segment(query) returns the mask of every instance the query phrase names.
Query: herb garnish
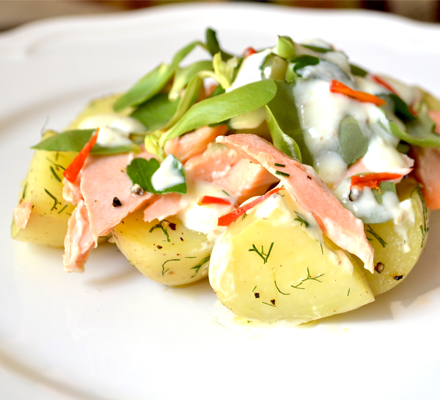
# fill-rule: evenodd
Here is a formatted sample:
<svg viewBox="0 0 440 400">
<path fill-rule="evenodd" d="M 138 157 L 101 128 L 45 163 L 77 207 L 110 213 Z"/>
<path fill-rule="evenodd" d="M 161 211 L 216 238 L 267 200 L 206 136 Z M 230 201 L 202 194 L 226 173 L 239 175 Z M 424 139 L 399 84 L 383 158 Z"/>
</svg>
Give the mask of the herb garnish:
<svg viewBox="0 0 440 400">
<path fill-rule="evenodd" d="M 43 190 L 53 199 L 54 203 L 54 205 L 52 207 L 50 211 L 51 211 L 56 208 L 57 205 L 62 203 L 60 202 L 59 202 L 57 198 L 53 195 L 46 189 Z"/>
<path fill-rule="evenodd" d="M 60 178 L 56 173 L 53 167 L 51 166 L 50 165 L 50 170 L 52 174 L 58 182 L 61 182 L 61 179 Z"/>
<path fill-rule="evenodd" d="M 197 274 L 202 266 L 207 263 L 210 259 L 210 254 L 200 261 L 200 263 L 190 269 L 194 269 L 196 271 L 194 275 L 190 278 L 194 278 Z"/>
<path fill-rule="evenodd" d="M 263 259 L 263 263 L 266 264 L 269 257 L 274 244 L 274 242 L 272 242 L 270 246 L 267 255 L 264 251 L 264 246 L 261 246 L 261 251 L 259 251 L 256 247 L 254 243 L 252 246 L 254 248 L 247 250 L 250 252 L 255 252 Z"/>
<path fill-rule="evenodd" d="M 171 242 L 170 241 L 169 235 L 167 231 L 163 226 L 161 221 L 150 229 L 149 233 L 151 233 L 156 229 L 158 228 L 161 229 L 165 236 L 166 236 L 167 242 Z"/>
<path fill-rule="evenodd" d="M 59 212 L 58 210 L 58 214 L 59 214 L 63 211 L 68 207 L 67 203 Z"/>
<path fill-rule="evenodd" d="M 166 261 L 162 264 L 162 275 L 163 277 L 165 273 L 169 271 L 169 268 L 165 270 L 164 268 L 166 263 L 167 264 L 169 262 L 176 261 L 180 261 L 180 259 L 171 259 Z"/>
<path fill-rule="evenodd" d="M 284 164 L 274 163 L 274 166 L 281 167 L 283 167 L 284 169 L 285 165 Z"/>
<path fill-rule="evenodd" d="M 309 227 L 309 223 L 304 219 L 302 215 L 295 211 L 295 213 L 297 216 L 298 217 L 293 220 L 295 221 L 299 221 L 300 223 L 300 225 L 304 225 L 307 229 Z"/>
<path fill-rule="evenodd" d="M 280 294 L 285 295 L 290 295 L 290 293 L 285 293 L 280 290 L 277 284 L 276 280 L 274 280 L 274 283 L 277 290 Z"/>
<path fill-rule="evenodd" d="M 372 229 L 370 225 L 365 225 L 369 228 L 365 230 L 367 231 L 365 232 L 372 234 L 378 241 L 382 246 L 384 248 L 386 247 L 387 243 Z M 367 238 L 367 239 L 371 241 L 371 239 Z"/>
<path fill-rule="evenodd" d="M 422 236 L 421 248 L 423 248 L 425 239 L 427 234 L 429 230 L 428 223 L 428 212 L 424 198 L 419 185 L 417 185 L 413 190 L 411 193 L 411 197 L 414 192 L 418 194 L 421 201 L 423 214 L 423 225 L 420 226 L 420 228 Z"/>
<path fill-rule="evenodd" d="M 275 174 L 280 175 L 286 177 L 290 177 L 290 174 L 282 172 L 283 171 L 278 171 L 278 169 L 275 173 Z"/>
<path fill-rule="evenodd" d="M 315 277 L 312 277 L 310 274 L 309 267 L 307 267 L 307 276 L 305 279 L 301 279 L 299 284 L 297 285 L 291 285 L 292 288 L 303 290 L 305 289 L 304 287 L 300 287 L 302 284 L 308 280 L 313 280 L 317 282 L 322 283 L 318 278 L 323 276 L 325 274 L 319 274 Z"/>
</svg>

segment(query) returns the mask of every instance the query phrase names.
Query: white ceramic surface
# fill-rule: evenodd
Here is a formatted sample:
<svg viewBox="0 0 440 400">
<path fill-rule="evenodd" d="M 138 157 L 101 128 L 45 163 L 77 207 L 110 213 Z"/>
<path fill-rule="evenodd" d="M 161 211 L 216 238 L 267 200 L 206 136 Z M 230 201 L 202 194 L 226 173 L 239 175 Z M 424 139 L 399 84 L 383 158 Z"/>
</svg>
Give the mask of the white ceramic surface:
<svg viewBox="0 0 440 400">
<path fill-rule="evenodd" d="M 238 324 L 218 302 L 206 281 L 187 288 L 168 288 L 147 280 L 134 270 L 112 246 L 105 245 L 93 252 L 84 275 L 65 274 L 62 267 L 61 251 L 12 241 L 9 236 L 9 227 L 21 180 L 25 176 L 32 153 L 29 146 L 37 142 L 43 126 L 60 129 L 93 97 L 123 90 L 162 60 L 169 60 L 176 49 L 195 39 L 203 39 L 205 26 L 215 27 L 224 48 L 238 53 L 248 46 L 261 47 L 274 44 L 278 33 L 296 38 L 321 37 L 344 49 L 354 62 L 374 71 L 389 73 L 407 82 L 417 83 L 440 96 L 440 50 L 440 28 L 374 13 L 350 12 L 315 12 L 297 9 L 244 4 L 172 6 L 110 16 L 55 19 L 32 24 L 0 35 L 0 152 L 1 174 L 0 363 L 0 398 L 7 400 L 44 400 L 79 399 L 83 400 L 194 399 L 349 399 L 366 400 L 439 399 L 440 349 L 437 342 L 440 332 L 440 246 L 436 243 L 440 232 L 440 214 L 434 212 L 427 248 L 416 268 L 402 284 L 364 308 L 301 328 L 284 325 L 273 327 Z"/>
</svg>

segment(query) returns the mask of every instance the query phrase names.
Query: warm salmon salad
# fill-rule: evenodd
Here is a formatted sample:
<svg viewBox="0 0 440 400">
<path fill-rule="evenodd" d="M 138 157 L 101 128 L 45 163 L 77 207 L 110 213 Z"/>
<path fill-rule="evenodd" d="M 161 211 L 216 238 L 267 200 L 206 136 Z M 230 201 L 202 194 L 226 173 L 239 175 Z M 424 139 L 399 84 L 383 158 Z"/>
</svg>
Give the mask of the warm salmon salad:
<svg viewBox="0 0 440 400">
<path fill-rule="evenodd" d="M 33 146 L 35 152 L 13 216 L 12 231 L 13 239 L 64 249 L 64 269 L 70 272 L 82 272 L 91 251 L 105 241 L 115 244 L 128 262 L 145 276 L 164 285 L 186 285 L 207 277 L 220 302 L 242 320 L 270 322 L 288 320 L 299 324 L 359 308 L 405 280 L 426 245 L 430 210 L 440 208 L 440 181 L 433 171 L 440 171 L 440 101 L 425 91 L 352 64 L 346 54 L 324 41 L 315 39 L 298 43 L 286 36 L 279 36 L 273 47 L 262 49 L 247 48 L 240 54 L 230 54 L 221 48 L 214 30 L 207 28 L 205 41 L 195 41 L 180 49 L 169 62 L 161 64 L 141 78 L 127 92 L 94 100 L 61 132 L 46 130 L 40 142 Z M 197 62 L 187 62 L 195 48 L 207 54 Z"/>
</svg>

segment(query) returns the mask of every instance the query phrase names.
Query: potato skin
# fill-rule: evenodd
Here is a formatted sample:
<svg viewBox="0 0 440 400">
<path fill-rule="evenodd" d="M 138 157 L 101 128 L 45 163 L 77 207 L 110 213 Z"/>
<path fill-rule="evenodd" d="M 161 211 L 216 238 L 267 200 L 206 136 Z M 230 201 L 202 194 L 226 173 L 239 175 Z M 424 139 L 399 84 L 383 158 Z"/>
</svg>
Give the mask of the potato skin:
<svg viewBox="0 0 440 400">
<path fill-rule="evenodd" d="M 170 217 L 161 222 L 155 220 L 150 223 L 143 221 L 143 211 L 140 210 L 128 216 L 113 230 L 112 234 L 117 246 L 131 264 L 139 270 L 142 274 L 155 281 L 168 285 L 182 285 L 197 281 L 207 276 L 208 272 L 209 260 L 213 242 L 208 241 L 206 235 L 187 229 L 177 217 Z"/>
<path fill-rule="evenodd" d="M 421 191 L 417 186 L 417 182 L 411 179 L 404 179 L 397 187 L 399 199 L 402 201 L 410 198 L 413 206 L 415 219 L 415 223 L 408 228 L 408 243 L 410 247 L 409 253 L 404 251 L 404 241 L 396 231 L 393 221 L 380 224 L 370 224 L 365 226 L 366 235 L 374 249 L 374 261 L 376 268 L 374 275 L 365 271 L 366 278 L 375 296 L 385 292 L 395 287 L 405 279 L 417 262 L 426 244 L 429 218 L 429 212 L 424 203 Z M 382 239 L 381 243 L 375 235 Z"/>
<path fill-rule="evenodd" d="M 11 233 L 12 238 L 18 240 L 46 246 L 57 247 L 64 247 L 64 238 L 67 232 L 67 222 L 75 206 L 66 203 L 62 196 L 63 184 L 62 185 L 63 171 L 71 162 L 75 156 L 75 153 L 60 152 L 52 152 L 36 150 L 32 159 L 28 173 L 25 179 L 22 183 L 20 201 L 31 201 L 33 206 L 30 218 L 25 229 L 19 229 L 12 220 Z M 58 133 L 51 131 L 47 131 L 43 136 L 43 140 Z"/>
<path fill-rule="evenodd" d="M 349 255 L 328 240 L 321 244 L 309 230 L 318 229 L 299 222 L 293 209 L 283 203 L 289 195 L 283 190 L 271 200 L 279 203 L 267 206 L 268 199 L 252 209 L 244 219 L 238 219 L 230 225 L 217 241 L 212 252 L 209 275 L 211 285 L 222 303 L 238 316 L 250 320 L 269 322 L 287 320 L 299 324 L 354 309 L 375 300 L 362 271 L 362 263 Z M 263 218 L 258 212 L 258 208 L 266 207 L 275 211 Z M 254 250 L 258 249 L 261 255 Z"/>
</svg>

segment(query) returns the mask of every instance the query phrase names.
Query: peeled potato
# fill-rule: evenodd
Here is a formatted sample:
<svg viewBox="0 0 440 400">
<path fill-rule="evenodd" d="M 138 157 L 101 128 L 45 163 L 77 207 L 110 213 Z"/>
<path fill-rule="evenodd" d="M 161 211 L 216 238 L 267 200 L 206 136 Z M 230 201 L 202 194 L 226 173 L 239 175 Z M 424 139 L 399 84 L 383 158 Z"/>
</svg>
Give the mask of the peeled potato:
<svg viewBox="0 0 440 400">
<path fill-rule="evenodd" d="M 414 210 L 414 221 L 410 224 L 403 224 L 402 229 L 407 232 L 407 241 L 399 234 L 395 224 L 391 221 L 380 224 L 370 224 L 365 226 L 366 234 L 374 250 L 374 262 L 376 266 L 374 274 L 365 272 L 366 278 L 375 296 L 390 290 L 404 280 L 416 263 L 420 256 L 426 244 L 429 212 L 424 204 L 423 197 L 415 181 L 407 179 L 397 186 L 398 193 L 400 201 L 410 199 Z"/>
<path fill-rule="evenodd" d="M 138 269 L 142 274 L 155 281 L 168 285 L 182 285 L 197 281 L 207 276 L 210 255 L 213 243 L 207 240 L 207 235 L 187 229 L 177 217 L 170 217 L 161 222 L 155 220 L 150 223 L 143 221 L 143 211 L 139 210 L 125 218 L 112 232 L 113 236 L 118 247 L 130 263 Z"/>
<path fill-rule="evenodd" d="M 328 240 L 321 242 L 319 228 L 299 217 L 305 214 L 300 212 L 287 192 L 283 190 L 253 208 L 244 219 L 240 218 L 231 224 L 216 242 L 211 257 L 209 276 L 211 285 L 222 303 L 238 316 L 250 320 L 269 321 L 290 320 L 296 323 L 302 323 L 355 309 L 375 300 L 362 271 L 362 263 L 339 248 Z"/>
</svg>

